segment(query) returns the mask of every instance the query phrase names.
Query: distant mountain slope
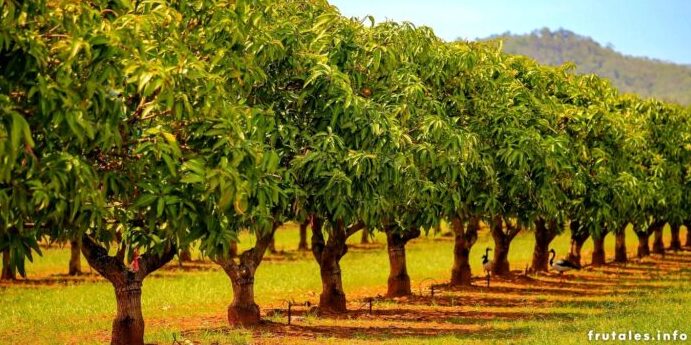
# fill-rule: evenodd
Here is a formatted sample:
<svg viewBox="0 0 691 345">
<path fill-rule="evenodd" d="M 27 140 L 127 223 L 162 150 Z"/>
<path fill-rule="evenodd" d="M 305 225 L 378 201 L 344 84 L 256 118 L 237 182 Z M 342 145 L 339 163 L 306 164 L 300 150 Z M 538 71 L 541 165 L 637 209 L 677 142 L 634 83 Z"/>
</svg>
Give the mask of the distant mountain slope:
<svg viewBox="0 0 691 345">
<path fill-rule="evenodd" d="M 644 97 L 655 97 L 688 105 L 691 104 L 691 66 L 675 64 L 651 59 L 627 56 L 615 51 L 610 47 L 604 47 L 590 38 L 578 35 L 567 30 L 560 30 L 553 32 L 545 28 L 526 35 L 516 35 L 506 34 L 494 36 L 487 39 L 502 39 L 504 43 L 504 50 L 509 53 L 531 56 L 541 63 L 552 65 L 560 65 L 565 62 L 572 62 L 576 64 L 578 73 L 594 73 L 612 80 L 613 84 L 625 93 L 636 93 Z"/>
</svg>

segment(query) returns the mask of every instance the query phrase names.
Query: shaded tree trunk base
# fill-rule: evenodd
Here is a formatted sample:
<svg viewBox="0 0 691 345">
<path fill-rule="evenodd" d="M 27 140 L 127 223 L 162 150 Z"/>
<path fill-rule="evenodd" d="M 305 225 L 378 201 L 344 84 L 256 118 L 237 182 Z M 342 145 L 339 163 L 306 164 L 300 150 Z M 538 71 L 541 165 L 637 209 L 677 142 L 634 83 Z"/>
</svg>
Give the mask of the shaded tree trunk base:
<svg viewBox="0 0 691 345">
<path fill-rule="evenodd" d="M 477 240 L 477 234 L 479 227 L 479 219 L 475 217 L 471 217 L 468 222 L 466 229 L 464 229 L 464 224 L 460 218 L 455 218 L 450 222 L 454 237 L 454 263 L 452 267 L 450 285 L 453 286 L 472 286 L 472 276 L 470 264 L 470 250 Z"/>
<path fill-rule="evenodd" d="M 144 329 L 144 321 L 141 309 L 141 282 L 134 280 L 121 285 L 114 283 L 117 306 L 117 314 L 112 324 L 112 330 L 111 345 L 143 345 Z"/>
<path fill-rule="evenodd" d="M 637 233 L 637 235 L 639 243 L 637 249 L 637 254 L 638 258 L 642 258 L 648 256 L 650 256 L 649 235 L 650 234 L 644 233 Z"/>
<path fill-rule="evenodd" d="M 663 240 L 663 236 L 662 227 L 660 226 L 654 230 L 654 238 L 653 243 L 652 250 L 654 254 L 659 254 L 664 255 L 665 253 L 665 249 Z"/>
<path fill-rule="evenodd" d="M 322 226 L 323 224 L 321 219 L 313 218 L 312 241 L 312 252 L 315 259 L 320 267 L 320 273 L 322 284 L 322 292 L 320 295 L 319 312 L 327 314 L 329 313 L 340 314 L 347 312 L 345 293 L 343 289 L 340 264 L 340 260 L 347 252 L 348 248 L 346 244 L 347 238 L 356 232 L 364 228 L 364 224 L 360 223 L 347 228 L 341 219 L 332 223 L 331 232 L 329 233 L 328 242 L 325 242 Z"/>
<path fill-rule="evenodd" d="M 420 236 L 420 229 L 410 229 L 402 233 L 397 233 L 393 227 L 387 227 L 385 230 L 387 237 L 387 250 L 389 259 L 390 273 L 387 282 L 387 297 L 397 297 L 408 296 L 412 294 L 410 278 L 407 272 L 407 267 L 405 247 L 408 241 L 412 239 Z"/>
<path fill-rule="evenodd" d="M 117 312 L 112 324 L 111 345 L 144 345 L 144 322 L 141 309 L 142 280 L 149 274 L 155 271 L 173 259 L 177 251 L 174 245 L 168 245 L 160 256 L 154 253 L 149 252 L 137 257 L 138 268 L 125 265 L 124 258 L 125 254 L 122 246 L 114 256 L 109 256 L 107 248 L 95 242 L 88 235 L 83 235 L 81 242 L 82 253 L 92 267 L 102 276 L 111 282 L 114 287 L 117 305 Z"/>
<path fill-rule="evenodd" d="M 0 280 L 17 280 L 16 275 L 10 267 L 10 254 L 9 250 L 4 250 L 2 253 L 2 271 L 0 275 Z"/>
<path fill-rule="evenodd" d="M 228 308 L 228 321 L 231 326 L 252 327 L 261 324 L 260 309 L 258 305 L 254 303 L 248 304 L 238 304 L 232 303 Z"/>
<path fill-rule="evenodd" d="M 520 230 L 517 226 L 512 226 L 507 223 L 507 232 L 504 231 L 503 221 L 502 217 L 495 217 L 491 229 L 491 233 L 495 244 L 493 262 L 491 272 L 492 276 L 508 276 L 510 273 L 510 266 L 508 260 L 508 256 L 511 242 Z"/>
<path fill-rule="evenodd" d="M 620 232 L 615 234 L 616 237 L 615 242 L 615 255 L 614 262 L 619 263 L 625 263 L 628 261 L 626 247 L 625 229 L 622 229 Z"/>
<path fill-rule="evenodd" d="M 180 252 L 179 257 L 180 262 L 190 262 L 192 261 L 192 257 L 191 250 L 188 248 Z"/>
<path fill-rule="evenodd" d="M 593 237 L 593 241 L 594 247 L 592 254 L 592 265 L 597 266 L 606 265 L 606 256 L 604 247 L 604 243 L 606 235 L 607 234 L 603 234 L 600 238 Z"/>
<path fill-rule="evenodd" d="M 671 239 L 669 249 L 675 251 L 680 251 L 682 248 L 680 236 L 680 225 L 676 225 L 672 224 L 674 225 L 670 225 L 671 231 Z"/>
<path fill-rule="evenodd" d="M 257 233 L 257 240 L 255 246 L 238 255 L 237 243 L 233 243 L 230 249 L 229 257 L 215 258 L 215 262 L 221 266 L 226 274 L 230 279 L 233 292 L 233 300 L 228 308 L 228 322 L 230 326 L 251 327 L 261 324 L 260 310 L 259 306 L 255 303 L 254 292 L 254 279 L 256 271 L 269 247 L 273 241 L 275 232 L 280 224 L 275 222 L 271 232 Z"/>
<path fill-rule="evenodd" d="M 552 222 L 548 226 L 544 220 L 538 219 L 535 223 L 536 226 L 534 235 L 535 239 L 535 243 L 534 248 L 531 265 L 528 271 L 534 273 L 541 272 L 548 272 L 549 268 L 549 247 L 552 241 L 556 236 L 557 227 L 556 223 Z"/>
<path fill-rule="evenodd" d="M 346 297 L 344 293 L 337 292 L 332 290 L 332 292 L 328 293 L 324 293 L 320 294 L 320 300 L 318 309 L 320 314 L 324 315 L 335 314 L 343 314 L 347 312 L 346 301 Z"/>
<path fill-rule="evenodd" d="M 370 238 L 368 228 L 367 230 L 366 228 L 362 230 L 361 239 L 360 243 L 363 244 L 369 244 L 370 242 Z"/>
</svg>

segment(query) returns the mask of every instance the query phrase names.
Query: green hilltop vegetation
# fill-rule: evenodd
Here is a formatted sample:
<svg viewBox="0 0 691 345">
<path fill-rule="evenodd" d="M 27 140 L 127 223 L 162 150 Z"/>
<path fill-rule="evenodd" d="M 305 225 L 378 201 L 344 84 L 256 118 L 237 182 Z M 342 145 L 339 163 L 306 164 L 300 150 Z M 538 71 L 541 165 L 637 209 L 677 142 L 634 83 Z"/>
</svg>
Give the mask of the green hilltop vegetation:
<svg viewBox="0 0 691 345">
<path fill-rule="evenodd" d="M 653 59 L 623 55 L 613 49 L 610 45 L 604 46 L 589 37 L 579 35 L 570 31 L 562 29 L 553 32 L 546 28 L 522 35 L 514 35 L 509 33 L 493 36 L 487 39 L 501 39 L 504 43 L 504 50 L 508 53 L 524 55 L 531 57 L 544 64 L 553 65 L 559 65 L 569 62 L 576 64 L 576 72 L 586 74 L 593 73 L 608 79 L 621 91 L 627 93 L 635 93 L 644 97 L 654 97 L 687 105 L 691 104 L 691 66 L 681 65 Z"/>
</svg>

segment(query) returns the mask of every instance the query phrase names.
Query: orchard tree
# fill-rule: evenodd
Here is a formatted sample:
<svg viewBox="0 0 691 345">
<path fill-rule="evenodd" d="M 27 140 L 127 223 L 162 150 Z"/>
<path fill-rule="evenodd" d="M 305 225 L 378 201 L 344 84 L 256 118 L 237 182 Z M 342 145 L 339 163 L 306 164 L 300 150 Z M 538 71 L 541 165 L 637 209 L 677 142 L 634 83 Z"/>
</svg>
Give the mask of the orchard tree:
<svg viewBox="0 0 691 345">
<path fill-rule="evenodd" d="M 18 238 L 26 238 L 24 256 L 36 241 L 38 231 L 69 231 L 73 238 L 81 237 L 83 253 L 92 267 L 113 284 L 117 302 L 117 315 L 113 323 L 112 344 L 143 344 L 144 324 L 141 309 L 141 286 L 145 277 L 172 259 L 180 245 L 184 246 L 208 229 L 200 228 L 199 217 L 208 214 L 197 201 L 207 200 L 181 168 L 191 166 L 206 148 L 208 136 L 214 125 L 234 123 L 255 111 L 243 104 L 262 71 L 254 62 L 262 57 L 261 48 L 247 43 L 248 38 L 259 39 L 263 33 L 253 29 L 266 7 L 208 1 L 194 7 L 158 3 L 109 5 L 105 3 L 87 4 L 66 3 L 63 12 L 42 3 L 25 5 L 21 10 L 32 14 L 8 11 L 18 26 L 5 28 L 3 52 L 15 72 L 4 71 L 3 80 L 11 91 L 1 98 L 12 122 L 4 122 L 3 130 L 11 136 L 10 145 L 3 145 L 3 198 L 23 203 L 3 213 L 3 234 L 12 234 L 10 248 L 17 248 Z M 221 189 L 218 208 L 243 201 L 240 186 L 247 185 L 238 169 L 241 160 L 226 158 L 215 162 L 213 174 L 220 174 L 219 184 L 208 189 Z M 231 140 L 222 143 L 230 145 L 242 141 L 242 134 L 252 132 L 245 127 L 225 133 Z M 9 177 L 27 187 L 18 188 L 5 185 Z M 117 248 L 108 251 L 114 241 Z M 33 227 L 24 226 L 31 220 Z"/>
<path fill-rule="evenodd" d="M 617 150 L 623 135 L 620 117 L 612 116 L 611 100 L 617 97 L 616 91 L 604 80 L 593 75 L 576 76 L 562 96 L 563 102 L 579 108 L 564 123 L 565 131 L 571 138 L 572 150 L 577 153 L 573 186 L 569 195 L 572 204 L 568 209 L 571 233 L 571 247 L 568 259 L 581 265 L 581 248 L 585 241 L 592 235 L 595 248 L 593 252 L 593 264 L 604 264 L 604 239 L 614 220 L 612 182 L 615 177 Z"/>
</svg>

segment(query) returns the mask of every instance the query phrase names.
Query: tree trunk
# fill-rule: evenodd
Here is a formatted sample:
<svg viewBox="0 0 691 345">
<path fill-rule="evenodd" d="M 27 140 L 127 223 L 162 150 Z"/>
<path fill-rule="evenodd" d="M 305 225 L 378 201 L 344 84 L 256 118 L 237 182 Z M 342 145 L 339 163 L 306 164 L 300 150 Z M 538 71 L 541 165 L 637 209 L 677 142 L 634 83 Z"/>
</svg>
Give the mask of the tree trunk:
<svg viewBox="0 0 691 345">
<path fill-rule="evenodd" d="M 298 247 L 298 251 L 306 251 L 308 250 L 307 239 L 307 228 L 311 219 L 308 218 L 300 224 L 299 233 L 300 239 Z"/>
<path fill-rule="evenodd" d="M 626 227 L 625 227 L 615 234 L 615 257 L 614 262 L 621 263 L 625 263 L 628 261 L 627 256 L 625 231 Z"/>
<path fill-rule="evenodd" d="M 639 243 L 637 249 L 637 254 L 638 258 L 642 258 L 650 255 L 649 238 L 649 233 L 645 232 L 637 232 L 637 235 Z"/>
<path fill-rule="evenodd" d="M 3 280 L 16 280 L 16 275 L 14 271 L 10 268 L 10 253 L 9 249 L 5 249 L 2 253 L 2 274 L 0 275 L 0 279 Z"/>
<path fill-rule="evenodd" d="M 592 254 L 592 266 L 598 266 L 606 264 L 606 258 L 604 245 L 606 234 L 606 232 L 598 236 L 593 236 L 593 240 L 594 248 Z"/>
<path fill-rule="evenodd" d="M 479 219 L 476 217 L 471 217 L 465 230 L 463 222 L 460 218 L 456 217 L 451 220 L 451 226 L 454 237 L 454 262 L 453 264 L 450 284 L 453 286 L 470 286 L 472 281 L 471 267 L 469 263 L 470 251 L 477 239 L 477 234 L 479 226 Z"/>
<path fill-rule="evenodd" d="M 179 255 L 179 260 L 182 262 L 188 262 L 192 261 L 192 256 L 191 251 L 189 248 L 185 248 L 187 249 L 182 250 Z"/>
<path fill-rule="evenodd" d="M 365 229 L 362 229 L 361 238 L 361 244 L 368 244 L 370 243 L 369 232 L 367 228 L 363 228 Z"/>
<path fill-rule="evenodd" d="M 665 250 L 663 240 L 663 230 L 664 224 L 659 226 L 655 227 L 653 234 L 654 234 L 653 247 L 653 253 L 657 254 L 661 254 L 663 255 L 665 254 Z"/>
<path fill-rule="evenodd" d="M 272 237 L 269 244 L 268 245 L 268 249 L 271 254 L 277 254 L 278 252 L 276 248 L 275 241 L 275 237 Z"/>
<path fill-rule="evenodd" d="M 112 325 L 111 345 L 144 345 L 144 322 L 141 310 L 142 281 L 149 273 L 153 272 L 172 260 L 178 250 L 172 245 L 168 245 L 161 256 L 148 252 L 135 259 L 138 263 L 138 268 L 126 266 L 124 262 L 124 246 L 113 256 L 108 256 L 108 250 L 94 241 L 86 234 L 82 238 L 82 253 L 92 267 L 104 277 L 109 280 L 114 287 L 117 305 L 117 313 Z"/>
<path fill-rule="evenodd" d="M 680 235 L 680 225 L 676 224 L 670 224 L 671 232 L 671 240 L 669 249 L 674 251 L 678 251 L 682 248 L 681 244 Z"/>
<path fill-rule="evenodd" d="M 70 241 L 71 250 L 71 254 L 69 264 L 69 269 L 68 273 L 70 276 L 74 276 L 82 274 L 81 265 L 81 245 L 79 239 L 75 240 Z"/>
<path fill-rule="evenodd" d="M 548 227 L 544 219 L 541 218 L 535 221 L 535 242 L 531 266 L 530 270 L 533 272 L 547 272 L 549 268 L 549 245 L 556 236 L 558 230 L 556 222 L 551 221 Z"/>
<path fill-rule="evenodd" d="M 319 304 L 320 311 L 338 313 L 343 313 L 347 311 L 346 304 L 346 297 L 343 289 L 340 264 L 340 257 L 342 253 L 337 246 L 326 246 L 323 251 L 320 266 L 320 273 L 322 284 L 322 291 Z"/>
<path fill-rule="evenodd" d="M 117 313 L 112 325 L 112 332 L 111 345 L 143 345 L 144 329 L 144 322 L 141 307 L 141 282 L 135 279 L 123 284 L 114 284 L 117 307 Z"/>
<path fill-rule="evenodd" d="M 685 247 L 691 247 L 691 220 L 688 220 L 684 222 L 687 232 L 685 233 L 687 234 L 686 236 Z"/>
<path fill-rule="evenodd" d="M 312 239 L 312 249 L 313 255 L 320 267 L 320 273 L 322 284 L 322 292 L 320 296 L 319 308 L 320 312 L 331 313 L 343 313 L 347 311 L 345 294 L 342 286 L 342 282 L 340 264 L 340 260 L 347 252 L 347 248 L 346 241 L 348 237 L 365 227 L 362 222 L 347 228 L 341 219 L 332 223 L 331 232 L 328 238 L 328 243 L 324 239 L 321 219 L 316 218 L 313 222 Z"/>
<path fill-rule="evenodd" d="M 492 271 L 492 275 L 503 276 L 510 274 L 510 268 L 508 260 L 508 256 L 511 242 L 520 230 L 519 226 L 513 226 L 506 222 L 507 228 L 505 233 L 503 225 L 504 222 L 501 216 L 494 217 L 491 232 L 495 244 Z"/>
<path fill-rule="evenodd" d="M 573 221 L 570 223 L 571 235 L 571 242 L 568 260 L 579 265 L 582 265 L 581 260 L 582 256 L 581 255 L 582 246 L 590 236 L 590 232 L 580 229 L 580 223 L 577 221 Z"/>
<path fill-rule="evenodd" d="M 420 232 L 419 228 L 412 228 L 402 233 L 396 231 L 395 227 L 391 226 L 385 228 L 387 239 L 387 248 L 390 266 L 390 272 L 387 284 L 387 297 L 395 297 L 408 296 L 412 294 L 410 280 L 410 278 L 407 272 L 405 247 L 408 241 L 412 239 L 420 236 Z"/>
<path fill-rule="evenodd" d="M 228 321 L 231 326 L 236 326 L 249 327 L 257 325 L 261 322 L 260 315 L 260 308 L 256 303 L 254 297 L 254 279 L 255 273 L 274 237 L 275 231 L 281 225 L 278 223 L 274 223 L 272 230 L 268 232 L 257 233 L 257 240 L 254 247 L 245 251 L 238 256 L 236 243 L 233 243 L 230 248 L 229 257 L 224 257 L 216 258 L 214 261 L 221 266 L 228 277 L 230 278 L 233 291 L 233 300 L 228 308 Z"/>
</svg>

